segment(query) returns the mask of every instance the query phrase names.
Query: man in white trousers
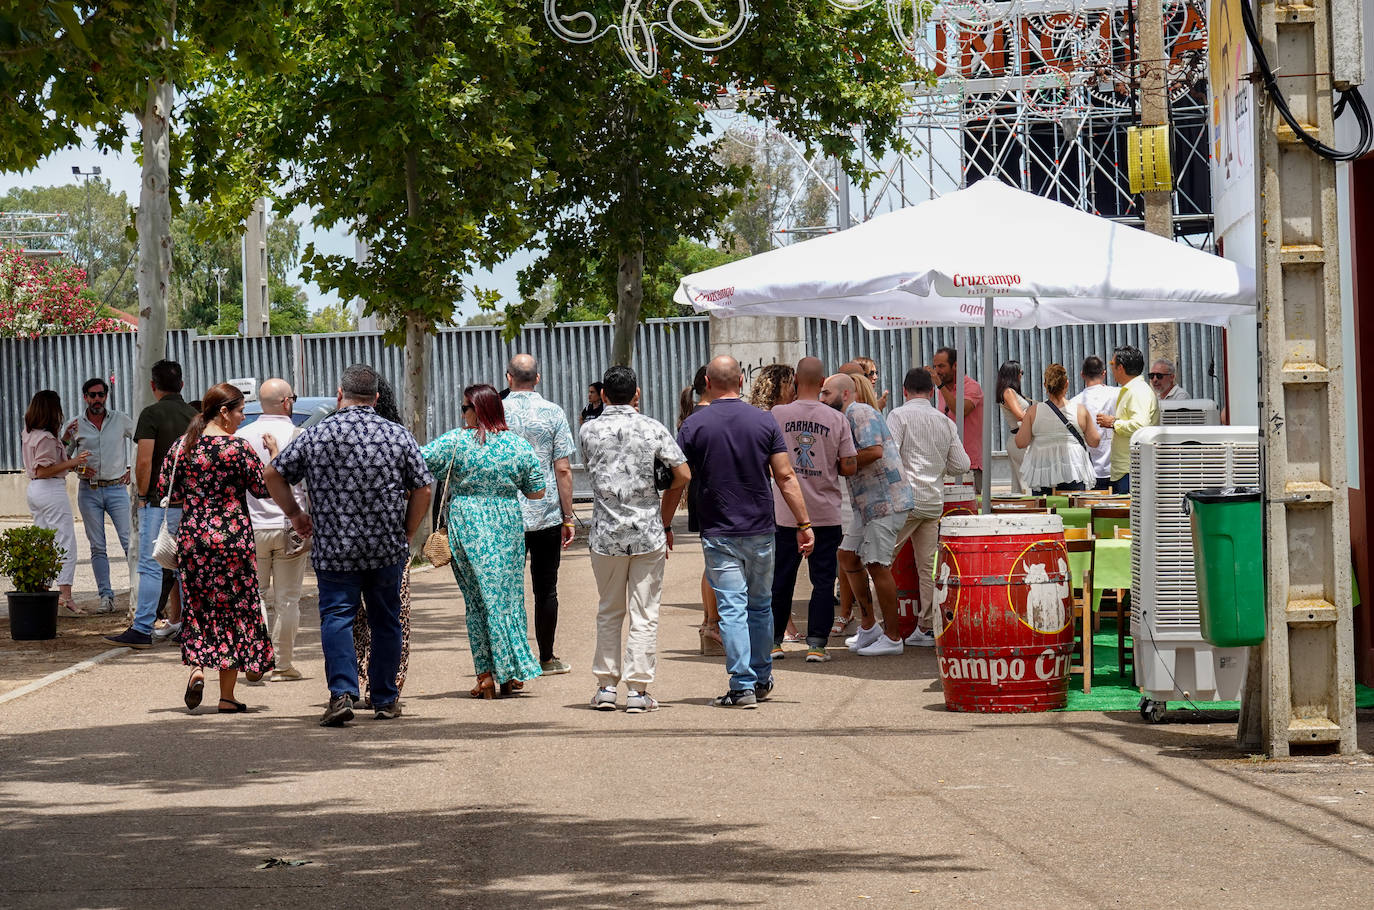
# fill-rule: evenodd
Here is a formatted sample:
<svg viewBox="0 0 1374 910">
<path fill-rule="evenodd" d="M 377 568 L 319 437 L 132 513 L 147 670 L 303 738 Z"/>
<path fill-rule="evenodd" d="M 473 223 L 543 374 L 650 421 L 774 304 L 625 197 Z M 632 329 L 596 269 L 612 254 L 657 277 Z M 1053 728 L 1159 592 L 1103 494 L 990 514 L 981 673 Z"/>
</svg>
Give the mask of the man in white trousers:
<svg viewBox="0 0 1374 910">
<path fill-rule="evenodd" d="M 590 704 L 596 710 L 615 711 L 619 683 L 627 684 L 626 713 L 641 713 L 657 709 L 657 702 L 647 691 L 655 676 L 658 617 L 665 563 L 672 541 L 671 521 L 690 475 L 684 454 L 663 424 L 636 411 L 632 405 L 638 393 L 637 377 L 631 368 L 615 365 L 604 374 L 602 393 L 606 405 L 599 418 L 582 423 L 579 435 L 594 496 L 594 509 L 590 537 L 591 561 L 599 593 L 596 649 L 592 668 L 598 684 Z M 671 484 L 661 499 L 654 482 L 656 459 L 672 470 Z M 629 630 L 621 658 L 622 630 L 628 612 Z"/>
<path fill-rule="evenodd" d="M 260 499 L 248 493 L 248 507 L 254 530 L 260 593 L 269 614 L 268 621 L 276 657 L 276 667 L 269 678 L 274 682 L 301 679 L 301 673 L 293 664 L 294 641 L 299 627 L 299 606 L 309 547 L 294 531 L 284 512 L 272 498 Z M 297 397 L 288 382 L 272 377 L 261 384 L 258 395 L 262 410 L 261 418 L 240 428 L 236 435 L 248 441 L 265 465 L 290 444 L 297 430 L 290 416 Z M 302 509 L 308 511 L 307 497 L 301 485 L 291 488 L 295 499 Z"/>
</svg>

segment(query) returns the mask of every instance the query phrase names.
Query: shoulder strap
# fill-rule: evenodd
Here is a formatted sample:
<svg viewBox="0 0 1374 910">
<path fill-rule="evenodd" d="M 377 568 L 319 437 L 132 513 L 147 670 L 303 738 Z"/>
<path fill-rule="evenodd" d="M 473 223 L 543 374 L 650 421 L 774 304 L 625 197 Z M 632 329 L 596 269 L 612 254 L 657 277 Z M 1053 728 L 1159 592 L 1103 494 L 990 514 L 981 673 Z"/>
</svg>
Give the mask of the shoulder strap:
<svg viewBox="0 0 1374 910">
<path fill-rule="evenodd" d="M 1070 433 L 1085 450 L 1089 449 L 1078 428 L 1069 421 L 1058 407 L 1047 399 L 1043 402 L 1050 407 L 1050 408 L 1070 432 Z"/>
<path fill-rule="evenodd" d="M 175 483 L 175 478 L 181 452 L 184 445 L 184 435 L 179 442 L 174 444 L 179 445 L 174 457 L 172 471 L 169 481 L 168 488 L 161 501 L 160 507 L 164 509 L 168 508 L 171 500 L 172 493 Z"/>
</svg>

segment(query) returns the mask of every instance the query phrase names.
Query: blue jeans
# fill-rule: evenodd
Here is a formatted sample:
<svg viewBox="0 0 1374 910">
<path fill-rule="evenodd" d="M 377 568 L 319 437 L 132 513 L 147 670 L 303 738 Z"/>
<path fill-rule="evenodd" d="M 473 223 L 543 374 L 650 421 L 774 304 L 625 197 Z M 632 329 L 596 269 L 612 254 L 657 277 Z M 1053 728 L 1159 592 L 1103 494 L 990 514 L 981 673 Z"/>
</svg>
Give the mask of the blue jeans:
<svg viewBox="0 0 1374 910">
<path fill-rule="evenodd" d="M 129 490 L 125 485 L 93 487 L 85 483 L 79 483 L 77 500 L 90 550 L 91 562 L 100 597 L 112 597 L 114 593 L 110 580 L 109 562 L 107 557 L 105 516 L 109 515 L 126 558 L 129 550 L 131 509 Z"/>
<path fill-rule="evenodd" d="M 153 556 L 154 545 L 160 530 L 165 522 L 170 533 L 175 536 L 182 517 L 181 507 L 163 509 L 154 505 L 144 505 L 140 511 L 139 534 L 140 545 L 138 570 L 139 578 L 137 607 L 133 623 L 134 630 L 147 634 L 151 633 L 156 616 L 159 600 L 163 585 L 163 569 Z"/>
<path fill-rule="evenodd" d="M 1130 492 L 1130 475 L 1127 473 L 1117 480 L 1111 482 L 1111 492 L 1117 494 L 1124 494 Z"/>
<path fill-rule="evenodd" d="M 809 648 L 824 648 L 828 641 L 830 629 L 834 621 L 835 585 L 837 574 L 837 552 L 843 537 L 843 528 L 836 526 L 814 526 L 815 546 L 807 562 L 812 591 L 809 603 L 807 641 Z M 775 644 L 781 645 L 791 611 L 797 575 L 803 558 L 797 548 L 796 527 L 778 526 L 776 533 L 776 561 L 772 584 L 772 594 Z"/>
<path fill-rule="evenodd" d="M 372 705 L 380 707 L 395 702 L 400 694 L 395 684 L 402 654 L 401 583 L 405 562 L 390 566 L 360 571 L 341 572 L 316 569 L 315 573 L 318 585 L 321 640 L 330 695 L 359 695 L 358 670 L 352 627 L 360 604 L 365 598 L 367 619 L 371 638 L 368 675 Z"/>
<path fill-rule="evenodd" d="M 717 596 L 721 636 L 725 650 L 731 690 L 751 690 L 772 680 L 773 618 L 771 604 L 771 588 L 774 566 L 774 533 L 747 537 L 702 537 L 707 580 Z"/>
</svg>

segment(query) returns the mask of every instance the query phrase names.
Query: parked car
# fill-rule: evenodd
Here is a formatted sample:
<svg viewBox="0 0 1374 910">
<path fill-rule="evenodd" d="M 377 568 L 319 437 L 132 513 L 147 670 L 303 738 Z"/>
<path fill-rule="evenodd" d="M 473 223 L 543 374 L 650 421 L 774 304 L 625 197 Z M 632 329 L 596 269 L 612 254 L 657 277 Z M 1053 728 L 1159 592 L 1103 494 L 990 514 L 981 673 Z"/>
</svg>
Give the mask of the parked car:
<svg viewBox="0 0 1374 910">
<path fill-rule="evenodd" d="M 337 405 L 337 399 L 333 397 L 299 397 L 294 403 L 291 417 L 293 422 L 297 426 L 313 425 L 333 413 Z M 245 426 L 253 422 L 262 414 L 261 403 L 257 401 L 246 402 L 244 409 L 245 416 L 241 426 Z"/>
</svg>

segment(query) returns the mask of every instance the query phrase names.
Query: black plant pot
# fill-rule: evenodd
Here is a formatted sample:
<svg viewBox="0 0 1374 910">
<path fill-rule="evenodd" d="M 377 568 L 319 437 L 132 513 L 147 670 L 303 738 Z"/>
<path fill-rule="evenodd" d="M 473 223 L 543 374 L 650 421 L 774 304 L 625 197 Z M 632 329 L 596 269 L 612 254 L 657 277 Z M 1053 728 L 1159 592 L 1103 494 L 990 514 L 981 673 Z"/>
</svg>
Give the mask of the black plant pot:
<svg viewBox="0 0 1374 910">
<path fill-rule="evenodd" d="M 35 593 L 7 592 L 11 639 L 21 641 L 50 640 L 56 637 L 59 594 L 56 590 Z"/>
</svg>

